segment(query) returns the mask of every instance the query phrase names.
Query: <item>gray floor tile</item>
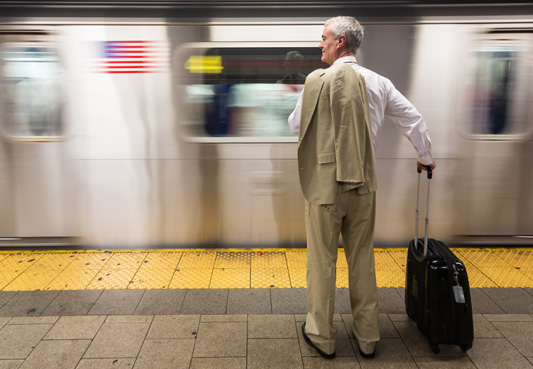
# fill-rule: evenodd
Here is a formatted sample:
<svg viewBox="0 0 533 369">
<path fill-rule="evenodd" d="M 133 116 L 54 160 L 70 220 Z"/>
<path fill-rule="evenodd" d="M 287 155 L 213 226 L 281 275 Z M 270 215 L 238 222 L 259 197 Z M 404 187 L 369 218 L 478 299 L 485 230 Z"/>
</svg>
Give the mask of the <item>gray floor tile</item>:
<svg viewBox="0 0 533 369">
<path fill-rule="evenodd" d="M 222 322 L 247 322 L 248 320 L 248 315 L 244 314 L 229 314 L 227 315 L 202 315 L 200 320 L 202 323 L 213 322 L 221 323 Z"/>
<path fill-rule="evenodd" d="M 46 334 L 52 326 L 48 324 L 37 324 L 35 325 L 5 325 L 0 331 L 0 359 L 25 359 L 32 351 Z"/>
<path fill-rule="evenodd" d="M 388 314 L 380 314 L 379 317 L 379 327 L 381 338 L 399 338 L 399 335 L 391 319 L 390 319 Z"/>
<path fill-rule="evenodd" d="M 150 324 L 153 321 L 154 317 L 153 315 L 110 315 L 106 317 L 105 323 L 146 323 Z"/>
<path fill-rule="evenodd" d="M 104 322 L 105 320 L 105 316 L 62 316 L 59 320 L 52 328 L 44 338 L 49 340 L 58 339 L 93 339 Z"/>
<path fill-rule="evenodd" d="M 11 319 L 8 324 L 13 325 L 35 324 L 54 324 L 59 320 L 58 316 L 42 316 L 38 317 L 17 317 L 11 318 Z"/>
<path fill-rule="evenodd" d="M 148 331 L 150 323 L 104 323 L 84 355 L 84 358 L 132 358 L 137 356 Z"/>
<path fill-rule="evenodd" d="M 0 360 L 0 369 L 18 369 L 20 365 L 25 361 L 23 360 Z"/>
<path fill-rule="evenodd" d="M 272 309 L 272 313 L 277 314 L 303 314 L 307 313 L 307 300 L 306 289 L 271 289 Z"/>
<path fill-rule="evenodd" d="M 135 314 L 158 314 L 162 315 L 179 314 L 181 309 L 186 292 L 185 290 L 171 289 L 173 290 L 146 290 L 140 302 L 135 311 Z"/>
<path fill-rule="evenodd" d="M 65 369 L 74 369 L 77 365 L 86 349 L 90 345 L 90 340 L 42 340 L 39 344 L 26 360 L 24 362 L 20 369 L 40 369 L 44 368 Z"/>
<path fill-rule="evenodd" d="M 337 331 L 336 342 L 336 357 L 348 357 L 355 356 L 355 354 L 348 331 L 347 331 L 343 322 L 333 322 L 334 327 Z M 302 339 L 303 341 L 303 336 Z"/>
<path fill-rule="evenodd" d="M 393 322 L 402 340 L 403 340 L 409 351 L 414 356 L 433 356 L 435 355 L 430 348 L 427 339 L 418 329 L 416 323 L 410 321 L 406 322 Z M 439 345 L 440 351 L 439 356 L 465 356 L 458 346 L 442 344 Z"/>
<path fill-rule="evenodd" d="M 59 291 L 28 291 L 26 292 L 19 292 L 8 301 L 0 310 L 0 316 L 39 316 L 56 297 L 59 293 Z"/>
<path fill-rule="evenodd" d="M 505 313 L 503 309 L 492 300 L 484 291 L 484 289 L 474 288 L 469 291 L 471 291 L 472 309 L 474 314 L 500 314 Z"/>
<path fill-rule="evenodd" d="M 411 321 L 411 320 L 407 314 L 405 313 L 401 314 L 388 314 L 389 317 L 391 321 L 396 322 L 406 322 Z"/>
<path fill-rule="evenodd" d="M 241 357 L 246 356 L 247 330 L 247 323 L 243 322 L 229 322 L 227 323 L 201 323 L 198 332 L 197 340 L 194 350 L 193 357 Z"/>
<path fill-rule="evenodd" d="M 387 369 L 390 368 L 417 368 L 417 367 L 405 345 L 401 339 L 389 338 L 391 339 L 382 339 L 376 346 L 375 358 L 370 360 L 360 357 L 359 350 L 356 340 L 352 340 L 353 346 L 356 352 L 360 365 L 362 369 L 371 368 Z"/>
<path fill-rule="evenodd" d="M 335 305 L 334 312 L 338 314 L 350 314 L 351 312 L 351 307 L 349 294 L 349 290 L 346 288 L 336 288 L 335 299 Z"/>
<path fill-rule="evenodd" d="M 379 311 L 382 313 L 396 313 L 396 314 L 405 312 L 405 303 L 401 296 L 395 288 L 379 288 L 378 291 Z"/>
<path fill-rule="evenodd" d="M 188 290 L 185 296 L 182 308 L 180 312 L 182 314 L 225 314 L 228 297 L 228 289 L 214 289 L 212 290 Z"/>
<path fill-rule="evenodd" d="M 133 368 L 136 358 L 118 358 L 116 359 L 82 359 L 76 369 L 129 369 Z"/>
<path fill-rule="evenodd" d="M 516 369 L 526 368 L 531 369 L 532 365 L 505 339 L 491 338 L 493 339 L 477 339 L 471 349 L 467 351 L 467 355 L 478 368 L 491 369 L 511 368 Z"/>
<path fill-rule="evenodd" d="M 533 356 L 533 322 L 494 322 L 492 323 L 499 332 L 523 355 L 528 357 Z"/>
<path fill-rule="evenodd" d="M 12 318 L 8 317 L 0 317 L 0 329 L 8 323 Z"/>
<path fill-rule="evenodd" d="M 299 344 L 298 339 L 250 339 L 248 342 L 247 369 L 283 369 L 285 368 L 290 369 L 303 368 L 302 359 L 300 355 Z"/>
<path fill-rule="evenodd" d="M 337 357 L 333 360 L 327 360 L 320 357 L 302 357 L 304 369 L 356 369 L 361 367 L 355 357 Z"/>
<path fill-rule="evenodd" d="M 163 339 L 176 339 L 180 338 L 182 339 L 195 338 L 197 335 L 199 325 L 200 317 L 199 315 L 156 315 L 154 318 L 147 336 L 147 338 L 152 339 L 158 338 Z"/>
<path fill-rule="evenodd" d="M 296 338 L 298 337 L 294 315 L 286 314 L 275 315 L 270 314 L 266 315 L 248 315 L 248 338 Z"/>
<path fill-rule="evenodd" d="M 396 288 L 396 290 L 402 300 L 405 304 L 405 288 Z"/>
<path fill-rule="evenodd" d="M 528 314 L 484 314 L 484 316 L 488 321 L 493 322 L 515 322 L 520 321 L 529 322 L 533 321 L 533 316 Z"/>
<path fill-rule="evenodd" d="M 246 358 L 193 358 L 191 364 L 190 369 L 246 369 Z"/>
<path fill-rule="evenodd" d="M 136 369 L 162 369 L 160 368 L 188 369 L 191 361 L 191 358 L 195 341 L 194 339 L 147 339 L 144 342 L 134 367 Z"/>
<path fill-rule="evenodd" d="M 6 304 L 19 292 L 13 291 L 0 291 L 0 308 L 1 308 Z"/>
<path fill-rule="evenodd" d="M 229 291 L 228 297 L 227 312 L 229 314 L 269 314 L 272 312 L 271 295 L 271 289 L 233 289 Z"/>
<path fill-rule="evenodd" d="M 102 292 L 102 290 L 94 290 L 72 291 L 62 291 L 43 312 L 42 315 L 86 315 L 92 307 Z"/>
<path fill-rule="evenodd" d="M 133 314 L 141 298 L 145 291 L 143 290 L 104 290 L 92 307 L 89 311 L 87 315 L 122 315 Z"/>
<path fill-rule="evenodd" d="M 512 314 L 533 314 L 533 296 L 531 295 L 523 289 L 519 288 L 486 288 L 482 291 L 491 298 L 496 304 L 502 308 L 505 313 Z"/>
<path fill-rule="evenodd" d="M 480 314 L 473 314 L 474 336 L 476 338 L 501 338 L 502 336 L 498 331 L 491 323 L 490 321 L 486 319 L 484 315 Z"/>
<path fill-rule="evenodd" d="M 471 361 L 468 357 L 442 357 L 413 357 L 416 363 L 420 369 L 433 369 L 437 368 L 444 369 L 476 369 L 476 367 Z"/>
</svg>

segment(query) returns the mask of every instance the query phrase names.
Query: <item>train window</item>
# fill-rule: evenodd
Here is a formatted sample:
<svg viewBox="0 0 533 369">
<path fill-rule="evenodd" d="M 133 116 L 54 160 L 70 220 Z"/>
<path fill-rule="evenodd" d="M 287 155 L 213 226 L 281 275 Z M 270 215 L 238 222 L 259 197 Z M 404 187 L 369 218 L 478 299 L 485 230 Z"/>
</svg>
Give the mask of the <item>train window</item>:
<svg viewBox="0 0 533 369">
<path fill-rule="evenodd" d="M 185 114 L 182 118 L 182 128 L 186 127 L 188 135 L 204 137 L 250 138 L 259 137 L 276 137 L 293 136 L 288 128 L 287 119 L 295 106 L 308 73 L 318 68 L 327 67 L 320 59 L 320 55 L 315 45 L 311 48 L 269 47 L 216 47 L 188 50 L 187 55 L 183 60 L 185 83 L 182 83 L 182 89 Z"/>
<path fill-rule="evenodd" d="M 513 135 L 526 133 L 527 128 L 525 110 L 527 102 L 527 84 L 519 77 L 524 75 L 526 52 L 524 45 L 517 43 L 511 43 L 493 42 L 478 49 L 475 54 L 475 84 L 471 96 L 471 122 L 470 133 L 478 135 Z"/>
<path fill-rule="evenodd" d="M 57 137 L 63 135 L 63 127 L 61 117 L 61 104 L 60 97 L 61 85 L 60 80 L 62 72 L 57 52 L 55 48 L 37 43 L 5 43 L 0 49 L 0 66 L 2 106 L 2 132 L 11 139 L 31 140 Z"/>
</svg>

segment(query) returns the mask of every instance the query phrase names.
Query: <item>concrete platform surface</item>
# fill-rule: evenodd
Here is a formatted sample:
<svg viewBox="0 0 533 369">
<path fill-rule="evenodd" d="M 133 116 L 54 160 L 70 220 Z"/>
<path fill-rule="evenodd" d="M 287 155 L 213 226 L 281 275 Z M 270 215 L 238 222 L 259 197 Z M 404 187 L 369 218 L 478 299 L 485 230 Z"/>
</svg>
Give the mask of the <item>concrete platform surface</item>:
<svg viewBox="0 0 533 369">
<path fill-rule="evenodd" d="M 232 368 L 522 368 L 533 368 L 533 288 L 498 289 L 488 288 L 472 289 L 475 336 L 474 346 L 465 354 L 456 346 L 441 345 L 441 353 L 436 355 L 430 350 L 426 340 L 405 314 L 402 288 L 379 288 L 381 340 L 377 347 L 376 358 L 372 360 L 363 359 L 350 332 L 351 318 L 347 290 L 342 288 L 337 290 L 335 321 L 337 332 L 337 357 L 332 360 L 321 359 L 302 339 L 301 328 L 306 312 L 306 290 L 292 288 L 286 289 L 131 290 L 35 291 L 0 292 L 0 368 L 137 368 Z"/>
</svg>

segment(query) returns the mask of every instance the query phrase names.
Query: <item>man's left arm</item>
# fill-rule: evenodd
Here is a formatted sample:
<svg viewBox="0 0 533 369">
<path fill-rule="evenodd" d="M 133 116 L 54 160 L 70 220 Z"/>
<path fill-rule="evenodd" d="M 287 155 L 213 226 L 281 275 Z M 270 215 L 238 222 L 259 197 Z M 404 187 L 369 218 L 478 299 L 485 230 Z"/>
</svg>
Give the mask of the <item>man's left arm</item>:
<svg viewBox="0 0 533 369">
<path fill-rule="evenodd" d="M 291 114 L 288 119 L 288 124 L 291 132 L 295 135 L 299 135 L 302 106 L 302 102 L 304 90 L 303 89 L 300 95 L 295 108 Z"/>
</svg>

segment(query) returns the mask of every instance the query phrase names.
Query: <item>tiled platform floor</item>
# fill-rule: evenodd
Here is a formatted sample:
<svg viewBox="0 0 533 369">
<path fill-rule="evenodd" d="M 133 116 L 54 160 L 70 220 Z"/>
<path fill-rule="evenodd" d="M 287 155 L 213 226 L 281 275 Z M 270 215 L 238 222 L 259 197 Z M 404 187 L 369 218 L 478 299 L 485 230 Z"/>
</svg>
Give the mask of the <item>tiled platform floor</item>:
<svg viewBox="0 0 533 369">
<path fill-rule="evenodd" d="M 533 288 L 472 288 L 475 328 L 474 347 L 464 355 L 457 347 L 442 345 L 438 356 L 431 352 L 424 338 L 405 314 L 402 288 L 379 288 L 382 341 L 377 345 L 377 357 L 371 361 L 361 358 L 349 329 L 351 322 L 346 289 L 337 289 L 335 323 L 338 331 L 337 358 L 327 361 L 319 357 L 302 339 L 300 328 L 305 318 L 306 304 L 306 289 L 221 289 L 109 290 L 0 292 L 0 368 L 84 368 L 214 368 L 218 369 L 267 368 L 533 368 Z"/>
</svg>

